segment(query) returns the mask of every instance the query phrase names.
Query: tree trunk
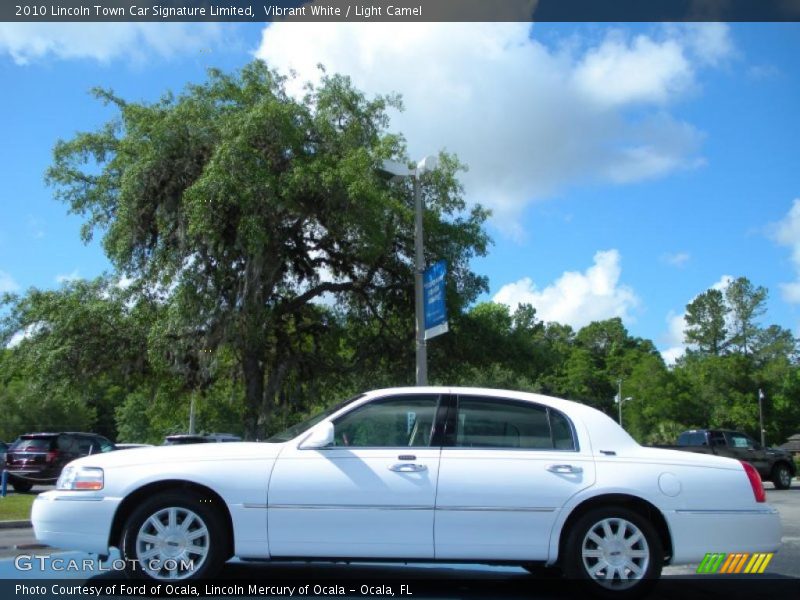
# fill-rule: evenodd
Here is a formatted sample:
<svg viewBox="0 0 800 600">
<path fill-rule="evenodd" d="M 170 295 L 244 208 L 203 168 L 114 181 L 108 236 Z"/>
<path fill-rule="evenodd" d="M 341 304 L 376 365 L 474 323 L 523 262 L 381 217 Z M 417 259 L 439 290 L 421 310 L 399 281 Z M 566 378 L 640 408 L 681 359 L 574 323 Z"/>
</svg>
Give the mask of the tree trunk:
<svg viewBox="0 0 800 600">
<path fill-rule="evenodd" d="M 245 439 L 252 441 L 260 439 L 263 429 L 259 427 L 259 420 L 264 392 L 264 367 L 256 354 L 252 352 L 246 352 L 243 358 L 243 374 L 245 386 Z"/>
</svg>

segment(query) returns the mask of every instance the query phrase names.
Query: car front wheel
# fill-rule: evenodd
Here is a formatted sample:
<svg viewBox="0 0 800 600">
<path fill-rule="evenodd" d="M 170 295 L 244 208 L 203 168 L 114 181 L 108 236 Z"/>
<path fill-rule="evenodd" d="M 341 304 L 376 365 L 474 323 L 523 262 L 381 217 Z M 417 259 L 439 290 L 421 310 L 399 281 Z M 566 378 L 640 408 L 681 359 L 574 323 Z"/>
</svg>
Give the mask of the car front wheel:
<svg viewBox="0 0 800 600">
<path fill-rule="evenodd" d="M 781 463 L 774 466 L 771 479 L 776 488 L 782 490 L 789 489 L 791 486 L 792 477 L 790 469 L 787 465 Z"/>
<path fill-rule="evenodd" d="M 591 510 L 581 517 L 570 530 L 565 548 L 564 568 L 567 578 L 578 580 L 593 594 L 609 598 L 629 598 L 638 597 L 647 592 L 660 576 L 663 563 L 663 550 L 658 534 L 650 523 L 637 512 L 624 508 L 603 507 Z"/>
<path fill-rule="evenodd" d="M 124 527 L 120 547 L 124 559 L 126 574 L 131 577 L 174 581 L 213 577 L 220 569 L 226 558 L 222 550 L 228 546 L 224 538 L 225 530 L 218 512 L 212 506 L 176 493 L 164 493 L 156 496 L 141 504 L 129 517 Z"/>
</svg>

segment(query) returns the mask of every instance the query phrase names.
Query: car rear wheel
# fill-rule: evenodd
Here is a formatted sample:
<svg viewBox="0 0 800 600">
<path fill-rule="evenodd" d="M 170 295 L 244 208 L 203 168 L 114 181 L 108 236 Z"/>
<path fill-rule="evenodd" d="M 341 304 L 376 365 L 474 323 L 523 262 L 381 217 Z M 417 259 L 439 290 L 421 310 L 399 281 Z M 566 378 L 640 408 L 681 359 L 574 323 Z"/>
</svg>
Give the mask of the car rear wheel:
<svg viewBox="0 0 800 600">
<path fill-rule="evenodd" d="M 224 549 L 228 547 L 225 530 L 218 512 L 212 506 L 173 492 L 160 494 L 143 503 L 129 517 L 123 529 L 120 547 L 125 563 L 126 574 L 131 577 L 170 581 L 213 577 L 220 569 L 225 561 Z"/>
<path fill-rule="evenodd" d="M 771 479 L 776 488 L 783 490 L 791 488 L 792 475 L 789 468 L 786 464 L 780 463 L 774 466 L 773 469 Z"/>
<path fill-rule="evenodd" d="M 33 484 L 29 482 L 25 481 L 17 480 L 13 480 L 11 483 L 15 491 L 21 493 L 29 492 L 33 488 Z"/>
<path fill-rule="evenodd" d="M 565 547 L 564 568 L 566 577 L 580 581 L 592 594 L 610 598 L 628 598 L 639 597 L 650 589 L 660 575 L 663 564 L 663 550 L 658 534 L 650 523 L 639 513 L 625 508 L 603 507 L 589 511 L 581 517 L 567 533 L 568 537 Z"/>
</svg>

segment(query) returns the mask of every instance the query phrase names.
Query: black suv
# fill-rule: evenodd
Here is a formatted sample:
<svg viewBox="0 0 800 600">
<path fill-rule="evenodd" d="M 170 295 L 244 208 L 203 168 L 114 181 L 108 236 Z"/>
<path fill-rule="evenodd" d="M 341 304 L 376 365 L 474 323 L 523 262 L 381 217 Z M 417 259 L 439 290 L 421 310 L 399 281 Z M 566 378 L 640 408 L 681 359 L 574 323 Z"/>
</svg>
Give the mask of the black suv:
<svg viewBox="0 0 800 600">
<path fill-rule="evenodd" d="M 114 444 L 100 435 L 89 433 L 63 432 L 65 433 L 31 433 L 21 435 L 7 450 L 5 468 L 9 475 L 9 481 L 17 492 L 27 492 L 36 484 L 45 485 L 55 483 L 65 465 L 71 461 L 84 456 L 115 450 Z"/>
</svg>

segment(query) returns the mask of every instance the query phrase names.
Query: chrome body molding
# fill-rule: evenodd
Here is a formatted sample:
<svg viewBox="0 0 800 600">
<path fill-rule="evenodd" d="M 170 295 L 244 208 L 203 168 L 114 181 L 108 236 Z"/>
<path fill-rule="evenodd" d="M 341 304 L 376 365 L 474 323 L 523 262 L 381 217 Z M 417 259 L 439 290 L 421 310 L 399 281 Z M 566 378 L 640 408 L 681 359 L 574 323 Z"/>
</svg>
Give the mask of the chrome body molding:
<svg viewBox="0 0 800 600">
<path fill-rule="evenodd" d="M 87 501 L 94 502 L 99 502 L 104 500 L 104 496 L 83 496 L 85 497 L 64 495 L 62 496 L 53 496 L 51 499 L 55 501 L 85 502 Z"/>
<path fill-rule="evenodd" d="M 725 509 L 721 510 L 715 509 L 679 509 L 675 510 L 675 514 L 688 515 L 725 515 L 748 514 L 756 515 L 769 514 L 776 514 L 778 513 L 777 509 L 770 507 L 769 508 L 759 509 Z"/>
<path fill-rule="evenodd" d="M 317 505 L 303 504 L 279 504 L 274 505 L 244 504 L 244 508 L 265 508 L 283 510 L 351 510 L 362 509 L 373 510 L 424 510 L 447 511 L 480 512 L 526 512 L 547 513 L 556 511 L 556 507 L 502 507 L 480 506 L 439 506 L 441 507 L 406 505 L 362 505 L 322 504 Z"/>
<path fill-rule="evenodd" d="M 554 507 L 502 507 L 480 506 L 440 506 L 435 509 L 439 511 L 455 511 L 478 512 L 523 512 L 546 513 L 553 512 L 557 509 Z"/>
</svg>

